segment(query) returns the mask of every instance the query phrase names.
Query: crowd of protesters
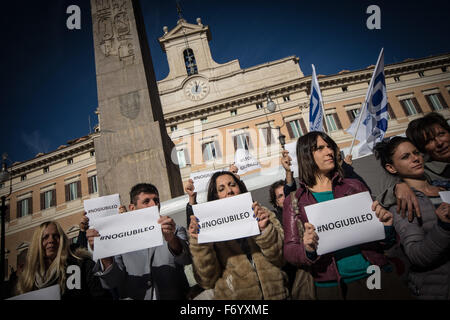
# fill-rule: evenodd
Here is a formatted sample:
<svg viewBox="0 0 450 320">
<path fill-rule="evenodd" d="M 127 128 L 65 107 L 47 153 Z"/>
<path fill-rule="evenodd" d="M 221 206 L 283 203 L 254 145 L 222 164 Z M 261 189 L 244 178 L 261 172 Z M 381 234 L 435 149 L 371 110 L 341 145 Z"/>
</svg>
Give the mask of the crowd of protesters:
<svg viewBox="0 0 450 320">
<path fill-rule="evenodd" d="M 330 253 L 319 255 L 317 249 L 320 242 L 315 226 L 308 221 L 304 206 L 328 201 L 371 190 L 368 185 L 353 168 L 351 156 L 342 154 L 333 139 L 323 132 L 309 132 L 297 140 L 298 182 L 294 177 L 289 153 L 283 149 L 280 161 L 285 172 L 284 179 L 276 181 L 270 186 L 268 197 L 273 211 L 254 200 L 252 207 L 260 233 L 255 236 L 221 242 L 199 243 L 198 238 L 201 229 L 192 207 L 198 203 L 193 180 L 189 180 L 184 188 L 189 198 L 186 208 L 187 228 L 178 225 L 169 216 L 159 216 L 164 243 L 160 246 L 93 261 L 91 253 L 98 232 L 89 226 L 89 220 L 84 214 L 81 218 L 78 247 L 71 246 L 61 226 L 55 221 L 45 222 L 36 229 L 31 242 L 25 267 L 11 286 L 10 296 L 21 294 L 59 284 L 62 299 L 121 299 L 154 300 L 213 299 L 226 300 L 268 300 L 310 299 L 327 300 L 381 299 L 450 299 L 450 205 L 442 200 L 439 193 L 450 189 L 450 128 L 446 120 L 438 113 L 431 113 L 409 123 L 405 137 L 386 138 L 375 146 L 374 153 L 386 175 L 380 176 L 386 187 L 380 195 L 373 195 L 372 211 L 384 227 L 384 240 L 347 247 Z M 246 185 L 240 177 L 236 166 L 231 166 L 230 170 L 216 172 L 210 179 L 207 192 L 207 202 L 233 197 L 248 192 Z M 158 187 L 149 183 L 139 183 L 131 188 L 128 211 L 156 206 L 160 207 Z M 66 269 L 71 265 L 78 265 L 82 274 L 81 288 L 68 288 Z M 367 280 L 370 275 L 367 271 L 370 266 L 377 266 L 380 271 L 382 287 L 374 290 L 368 287 Z M 385 253 L 395 245 L 403 255 L 398 259 L 407 269 L 405 279 L 399 276 L 398 265 Z M 186 276 L 185 267 L 191 265 L 197 289 L 193 295 Z M 127 212 L 127 207 L 121 206 L 120 213 Z"/>
</svg>

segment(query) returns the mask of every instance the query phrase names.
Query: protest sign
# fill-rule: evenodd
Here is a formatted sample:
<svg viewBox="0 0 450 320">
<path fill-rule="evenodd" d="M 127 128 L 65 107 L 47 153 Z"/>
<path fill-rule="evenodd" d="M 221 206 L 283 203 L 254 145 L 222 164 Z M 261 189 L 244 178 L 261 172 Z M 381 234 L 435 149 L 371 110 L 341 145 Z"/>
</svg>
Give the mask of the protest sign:
<svg viewBox="0 0 450 320">
<path fill-rule="evenodd" d="M 89 199 L 84 201 L 84 207 L 86 214 L 89 219 L 89 224 L 92 228 L 95 224 L 95 220 L 99 218 L 105 217 L 118 214 L 120 205 L 120 199 L 119 194 L 110 195 L 91 199 Z"/>
<path fill-rule="evenodd" d="M 251 193 L 245 193 L 238 195 L 218 200 L 208 202 L 192 206 L 195 215 L 199 220 L 200 232 L 198 236 L 198 243 L 207 243 L 211 242 L 224 241 L 252 236 L 260 234 L 259 226 L 253 215 Z"/>
<path fill-rule="evenodd" d="M 373 202 L 368 191 L 353 195 L 308 206 L 304 206 L 309 222 L 315 226 L 317 234 L 319 238 L 318 245 L 317 254 L 321 255 L 341 249 L 360 244 L 385 239 L 384 225 L 378 219 L 371 208 Z"/>
<path fill-rule="evenodd" d="M 443 202 L 448 203 L 450 203 L 450 191 L 440 191 L 439 194 Z"/>
<path fill-rule="evenodd" d="M 6 300 L 61 300 L 60 292 L 60 288 L 59 285 L 54 285 L 49 287 L 33 291 L 27 292 L 27 293 L 12 297 Z"/>
<path fill-rule="evenodd" d="M 101 237 L 95 237 L 94 244 L 94 251 L 93 256 L 94 260 L 153 247 L 159 246 L 163 244 L 163 238 L 161 229 L 161 225 L 157 223 L 159 217 L 158 206 L 151 207 L 97 219 L 96 222 L 96 228 Z"/>
<path fill-rule="evenodd" d="M 238 169 L 238 170 L 237 174 L 241 175 L 250 171 L 261 168 L 261 167 L 257 160 L 253 158 L 253 156 L 248 152 L 250 151 L 241 148 L 241 149 L 236 150 L 235 155 L 235 164 Z"/>
<path fill-rule="evenodd" d="M 190 179 L 192 179 L 194 183 L 194 187 L 195 187 L 194 191 L 199 193 L 207 191 L 209 181 L 212 175 L 216 172 L 220 171 L 222 170 L 213 170 L 211 171 L 201 171 L 195 172 L 190 174 Z"/>
<path fill-rule="evenodd" d="M 291 170 L 294 174 L 294 177 L 298 177 L 298 162 L 296 152 L 296 147 L 297 141 L 295 141 L 285 145 L 285 149 L 289 152 L 289 156 L 292 158 L 291 163 Z"/>
</svg>

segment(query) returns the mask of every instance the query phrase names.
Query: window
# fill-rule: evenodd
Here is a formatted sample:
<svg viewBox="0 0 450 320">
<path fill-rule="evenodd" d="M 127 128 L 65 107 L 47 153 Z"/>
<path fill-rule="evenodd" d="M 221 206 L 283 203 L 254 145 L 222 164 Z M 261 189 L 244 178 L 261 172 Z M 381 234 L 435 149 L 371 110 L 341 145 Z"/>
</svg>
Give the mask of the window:
<svg viewBox="0 0 450 320">
<path fill-rule="evenodd" d="M 67 164 L 69 165 L 73 164 L 73 158 L 71 158 L 67 160 Z"/>
<path fill-rule="evenodd" d="M 248 135 L 249 134 L 244 133 L 242 134 L 240 134 L 233 137 L 234 141 L 234 146 L 235 150 L 242 149 L 249 150 L 250 148 L 250 139 Z"/>
<path fill-rule="evenodd" d="M 353 122 L 356 118 L 358 115 L 360 111 L 360 108 L 354 108 L 356 109 L 347 110 L 347 114 L 349 118 L 350 122 Z"/>
<path fill-rule="evenodd" d="M 19 218 L 27 216 L 32 214 L 32 198 L 31 197 L 17 201 L 17 210 L 18 216 Z"/>
<path fill-rule="evenodd" d="M 202 124 L 208 123 L 206 122 L 208 121 L 207 117 L 202 118 L 200 119 Z"/>
<path fill-rule="evenodd" d="M 5 187 L 5 183 L 1 182 L 3 183 L 0 183 L 0 189 Z"/>
<path fill-rule="evenodd" d="M 173 132 L 177 130 L 177 126 L 175 125 L 170 127 L 171 132 Z"/>
<path fill-rule="evenodd" d="M 291 138 L 298 138 L 302 136 L 307 133 L 306 127 L 304 123 L 303 119 L 295 119 L 297 120 L 289 121 L 288 124 L 288 131 Z"/>
<path fill-rule="evenodd" d="M 90 151 L 90 156 L 93 157 L 95 156 L 95 150 L 91 150 L 93 151 Z"/>
<path fill-rule="evenodd" d="M 395 119 L 396 119 L 396 116 L 390 104 L 390 103 L 387 104 L 388 112 L 388 120 Z"/>
<path fill-rule="evenodd" d="M 8 203 L 6 206 L 5 221 L 5 222 L 9 223 L 10 221 L 10 207 Z"/>
<path fill-rule="evenodd" d="M 424 77 L 424 72 L 420 71 L 422 72 L 418 72 L 419 76 L 420 77 Z"/>
<path fill-rule="evenodd" d="M 283 99 L 284 102 L 290 101 L 290 96 L 284 96 Z"/>
<path fill-rule="evenodd" d="M 257 103 L 256 105 L 256 109 L 259 110 L 263 108 L 263 103 Z"/>
<path fill-rule="evenodd" d="M 43 210 L 47 209 L 56 205 L 56 190 L 48 190 L 50 191 L 42 192 L 41 195 L 41 210 Z"/>
<path fill-rule="evenodd" d="M 441 66 L 441 71 L 443 72 L 447 72 L 447 66 L 443 66 L 442 68 Z"/>
<path fill-rule="evenodd" d="M 400 82 L 400 77 L 399 76 L 395 76 L 394 79 L 395 82 Z"/>
<path fill-rule="evenodd" d="M 28 247 L 25 248 L 27 249 L 22 250 L 17 256 L 17 269 L 15 270 L 23 270 L 24 266 L 25 268 L 27 254 L 28 252 Z"/>
<path fill-rule="evenodd" d="M 187 75 L 190 76 L 196 74 L 198 74 L 198 71 L 196 62 L 194 54 L 192 50 L 193 49 L 185 49 L 183 53 L 184 57 L 185 65 L 187 71 Z"/>
<path fill-rule="evenodd" d="M 236 116 L 237 114 L 237 110 L 231 110 L 230 113 L 231 116 Z"/>
<path fill-rule="evenodd" d="M 331 132 L 336 131 L 342 129 L 342 127 L 339 119 L 336 113 L 330 113 L 332 114 L 327 114 L 326 117 L 325 116 L 328 132 Z"/>
<path fill-rule="evenodd" d="M 346 86 L 345 86 L 341 87 L 341 88 L 343 92 L 347 92 L 348 91 L 348 87 Z"/>
<path fill-rule="evenodd" d="M 408 116 L 416 115 L 417 114 L 422 113 L 422 110 L 416 99 L 417 98 L 412 97 L 414 98 L 409 98 L 401 100 L 400 101 L 400 102 L 405 113 Z"/>
<path fill-rule="evenodd" d="M 441 110 L 448 108 L 448 107 L 445 101 L 440 93 L 435 93 L 433 94 L 425 95 L 425 97 L 432 110 L 436 111 Z"/>
<path fill-rule="evenodd" d="M 188 160 L 187 150 L 183 149 L 179 149 L 181 150 L 177 150 L 177 154 L 178 164 L 180 168 L 182 168 L 186 167 L 189 161 Z"/>
<path fill-rule="evenodd" d="M 202 147 L 203 157 L 205 161 L 207 161 L 212 160 L 217 158 L 217 154 L 214 140 L 213 142 L 208 142 L 203 144 Z"/>
<path fill-rule="evenodd" d="M 65 188 L 66 201 L 71 201 L 81 197 L 81 183 L 80 181 L 76 181 L 66 185 Z"/>
<path fill-rule="evenodd" d="M 25 181 L 27 177 L 25 173 L 24 175 L 21 175 L 21 181 Z"/>
<path fill-rule="evenodd" d="M 43 173 L 48 173 L 49 171 L 49 167 L 44 167 L 43 169 Z"/>
<path fill-rule="evenodd" d="M 98 192 L 97 177 L 97 175 L 93 175 L 93 176 L 88 177 L 88 184 L 89 194 L 96 193 Z"/>
<path fill-rule="evenodd" d="M 273 140 L 272 129 L 271 127 L 266 127 L 264 128 L 260 128 L 260 133 L 264 138 L 266 145 L 268 146 L 272 144 L 274 139 Z"/>
</svg>

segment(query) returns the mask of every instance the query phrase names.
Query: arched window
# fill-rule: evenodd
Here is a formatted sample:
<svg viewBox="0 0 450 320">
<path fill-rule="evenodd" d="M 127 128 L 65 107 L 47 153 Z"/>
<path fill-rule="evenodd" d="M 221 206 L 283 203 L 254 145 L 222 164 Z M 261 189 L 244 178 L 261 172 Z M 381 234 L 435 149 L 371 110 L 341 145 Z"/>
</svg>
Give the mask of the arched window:
<svg viewBox="0 0 450 320">
<path fill-rule="evenodd" d="M 183 54 L 184 56 L 185 64 L 188 76 L 196 74 L 198 74 L 197 66 L 194 54 L 192 50 L 192 49 L 187 48 L 189 49 L 184 50 Z"/>
</svg>

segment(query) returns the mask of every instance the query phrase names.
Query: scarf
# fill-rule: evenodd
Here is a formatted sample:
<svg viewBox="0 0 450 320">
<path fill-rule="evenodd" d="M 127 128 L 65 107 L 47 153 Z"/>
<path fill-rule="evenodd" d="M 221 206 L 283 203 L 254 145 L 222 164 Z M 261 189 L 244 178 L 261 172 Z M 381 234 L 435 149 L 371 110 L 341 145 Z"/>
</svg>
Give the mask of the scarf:
<svg viewBox="0 0 450 320">
<path fill-rule="evenodd" d="M 35 286 L 39 289 L 45 288 L 50 286 L 56 283 L 58 279 L 57 270 L 57 268 L 53 267 L 44 272 L 44 275 L 41 275 L 40 271 L 36 271 L 35 282 Z"/>
</svg>

